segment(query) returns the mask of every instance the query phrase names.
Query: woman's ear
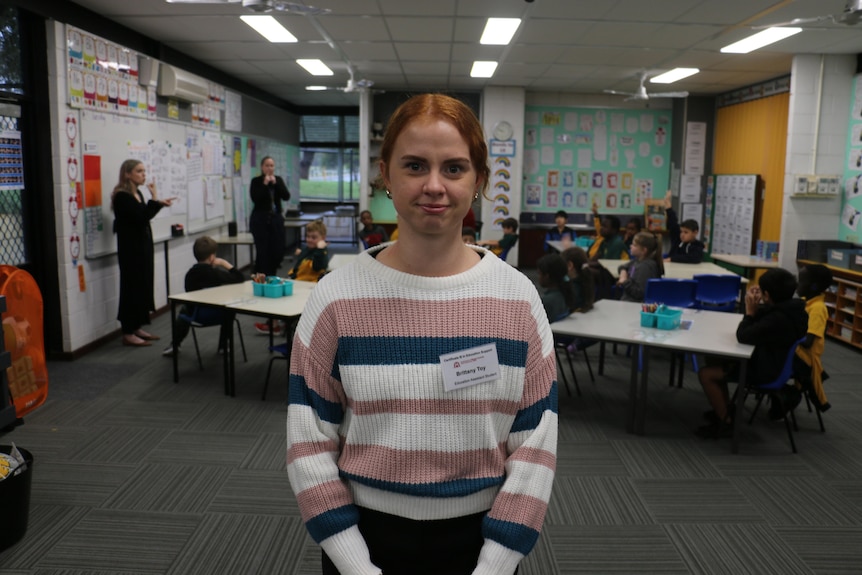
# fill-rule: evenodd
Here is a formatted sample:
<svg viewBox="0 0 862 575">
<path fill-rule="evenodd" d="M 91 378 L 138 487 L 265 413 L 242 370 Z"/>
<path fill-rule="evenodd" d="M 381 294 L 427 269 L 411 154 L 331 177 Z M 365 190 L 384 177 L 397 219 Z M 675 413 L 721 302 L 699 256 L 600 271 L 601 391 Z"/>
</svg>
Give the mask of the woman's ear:
<svg viewBox="0 0 862 575">
<path fill-rule="evenodd" d="M 388 167 L 385 161 L 381 159 L 378 166 L 384 185 L 387 190 L 390 189 L 390 184 L 389 180 Z"/>
</svg>

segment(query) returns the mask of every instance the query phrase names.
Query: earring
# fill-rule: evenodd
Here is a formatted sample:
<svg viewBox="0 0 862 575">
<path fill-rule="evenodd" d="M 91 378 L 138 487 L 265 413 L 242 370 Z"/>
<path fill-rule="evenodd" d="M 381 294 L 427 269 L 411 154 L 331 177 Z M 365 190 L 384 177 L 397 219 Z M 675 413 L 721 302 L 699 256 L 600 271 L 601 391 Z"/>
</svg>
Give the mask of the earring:
<svg viewBox="0 0 862 575">
<path fill-rule="evenodd" d="M 385 191 L 387 198 L 391 200 L 392 198 L 392 197 L 391 193 L 389 189 L 386 189 Z"/>
<path fill-rule="evenodd" d="M 477 201 L 479 198 L 479 193 L 480 192 L 476 191 L 473 197 L 473 201 Z"/>
</svg>

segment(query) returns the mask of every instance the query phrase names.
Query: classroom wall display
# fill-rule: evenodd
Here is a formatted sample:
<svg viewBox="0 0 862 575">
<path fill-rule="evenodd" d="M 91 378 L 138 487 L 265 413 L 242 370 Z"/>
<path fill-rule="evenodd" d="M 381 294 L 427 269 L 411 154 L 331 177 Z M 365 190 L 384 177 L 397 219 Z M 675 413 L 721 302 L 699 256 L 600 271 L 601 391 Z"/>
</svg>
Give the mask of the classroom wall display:
<svg viewBox="0 0 862 575">
<path fill-rule="evenodd" d="M 756 235 L 757 208 L 756 203 L 759 184 L 757 175 L 717 175 L 714 180 L 715 184 L 714 196 L 715 200 L 712 215 L 710 253 L 717 254 L 736 254 L 751 255 Z"/>
<path fill-rule="evenodd" d="M 589 212 L 594 207 L 604 213 L 632 213 L 642 211 L 648 198 L 663 196 L 669 184 L 670 157 L 672 121 L 671 110 L 665 110 L 526 106 L 525 118 L 524 172 L 525 182 L 522 206 L 526 212 L 552 212 L 562 209 L 571 212 Z"/>
<path fill-rule="evenodd" d="M 502 222 L 510 216 L 511 187 L 510 183 L 511 177 L 511 159 L 508 155 L 502 155 L 490 154 L 491 173 L 490 192 L 493 202 L 493 217 L 491 229 L 498 230 L 502 230 Z"/>
<path fill-rule="evenodd" d="M 848 133 L 846 160 L 843 178 L 843 192 L 838 238 L 845 241 L 859 242 L 860 222 L 862 218 L 862 73 L 854 78 Z"/>
</svg>

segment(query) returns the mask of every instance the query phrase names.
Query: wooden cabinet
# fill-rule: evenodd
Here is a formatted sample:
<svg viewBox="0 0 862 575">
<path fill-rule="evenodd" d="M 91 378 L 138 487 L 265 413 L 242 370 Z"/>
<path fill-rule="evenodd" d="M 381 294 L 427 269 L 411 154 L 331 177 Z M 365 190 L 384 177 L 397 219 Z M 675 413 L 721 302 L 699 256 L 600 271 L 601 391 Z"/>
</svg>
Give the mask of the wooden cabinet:
<svg viewBox="0 0 862 575">
<path fill-rule="evenodd" d="M 829 314 L 829 319 L 827 323 L 827 335 L 845 342 L 858 348 L 862 348 L 862 283 L 839 277 L 835 277 L 833 286 L 825 295 L 825 301 Z"/>
</svg>

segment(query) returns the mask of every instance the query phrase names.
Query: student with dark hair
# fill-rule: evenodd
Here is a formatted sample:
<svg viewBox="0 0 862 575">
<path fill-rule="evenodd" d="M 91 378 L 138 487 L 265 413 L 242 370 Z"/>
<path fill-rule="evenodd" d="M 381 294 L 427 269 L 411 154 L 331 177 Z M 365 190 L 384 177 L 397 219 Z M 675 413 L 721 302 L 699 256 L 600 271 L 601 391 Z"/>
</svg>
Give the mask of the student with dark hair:
<svg viewBox="0 0 862 575">
<path fill-rule="evenodd" d="M 825 293 L 832 284 L 832 273 L 825 265 L 809 264 L 799 269 L 799 284 L 797 292 L 805 303 L 805 308 L 808 315 L 808 329 L 805 341 L 798 346 L 794 360 L 794 376 L 803 391 L 807 393 L 812 404 L 821 412 L 827 411 L 831 406 L 827 399 L 822 383 L 828 376 L 823 369 L 821 358 L 824 350 L 828 313 L 825 303 Z"/>
<path fill-rule="evenodd" d="M 575 231 L 566 225 L 568 221 L 568 214 L 563 210 L 558 210 L 555 215 L 555 226 L 546 233 L 544 247 L 544 252 L 550 252 L 551 248 L 548 242 L 553 241 L 567 241 L 574 243 L 576 236 Z"/>
<path fill-rule="evenodd" d="M 699 225 L 695 219 L 686 219 L 679 224 L 671 202 L 671 191 L 668 190 L 665 197 L 665 204 L 667 219 L 667 226 L 670 236 L 670 250 L 665 261 L 681 263 L 699 263 L 703 261 L 704 244 L 698 239 Z"/>
<path fill-rule="evenodd" d="M 592 309 L 595 299 L 597 282 L 590 268 L 590 263 L 586 253 L 582 248 L 574 246 L 563 251 L 561 256 L 566 264 L 567 272 L 573 288 L 574 300 L 571 310 L 585 312 Z"/>
<path fill-rule="evenodd" d="M 540 294 L 549 322 L 553 322 L 575 310 L 575 296 L 572 284 L 569 280 L 567 273 L 567 264 L 561 256 L 555 253 L 542 256 L 537 262 L 538 282 L 545 291 Z"/>
<path fill-rule="evenodd" d="M 619 218 L 613 215 L 607 215 L 600 218 L 597 210 L 594 206 L 593 213 L 593 217 L 598 236 L 590 248 L 588 254 L 591 260 L 606 259 L 619 259 L 628 260 L 629 258 L 625 243 L 620 233 L 621 224 Z"/>
<path fill-rule="evenodd" d="M 517 231 L 520 224 L 517 219 L 510 217 L 502 221 L 501 226 L 504 233 L 503 237 L 499 240 L 480 240 L 476 245 L 487 247 L 496 255 L 500 256 L 508 249 L 512 247 L 517 243 L 518 237 Z"/>
<path fill-rule="evenodd" d="M 642 220 L 636 217 L 632 217 L 627 221 L 623 237 L 624 242 L 629 253 L 631 256 L 630 250 L 634 237 L 638 233 L 642 231 Z"/>
<path fill-rule="evenodd" d="M 360 220 L 362 227 L 358 233 L 359 237 L 363 243 L 366 249 L 389 241 L 389 236 L 385 229 L 379 225 L 375 225 L 371 211 L 367 210 L 363 210 L 360 214 Z"/>
<path fill-rule="evenodd" d="M 745 314 L 737 329 L 737 340 L 742 343 L 756 346 L 748 364 L 748 381 L 767 383 L 779 375 L 792 345 L 806 333 L 808 319 L 803 301 L 793 298 L 797 285 L 796 279 L 787 269 L 773 268 L 764 273 L 758 286 L 750 287 L 745 296 Z M 707 357 L 707 365 L 699 370 L 699 379 L 712 409 L 703 415 L 712 422 L 698 429 L 696 434 L 705 438 L 731 437 L 733 414 L 729 408 L 730 404 L 727 381 L 738 381 L 738 363 Z M 779 419 L 799 401 L 800 396 L 793 386 L 788 386 L 787 399 L 770 411 L 772 417 Z"/>
</svg>

